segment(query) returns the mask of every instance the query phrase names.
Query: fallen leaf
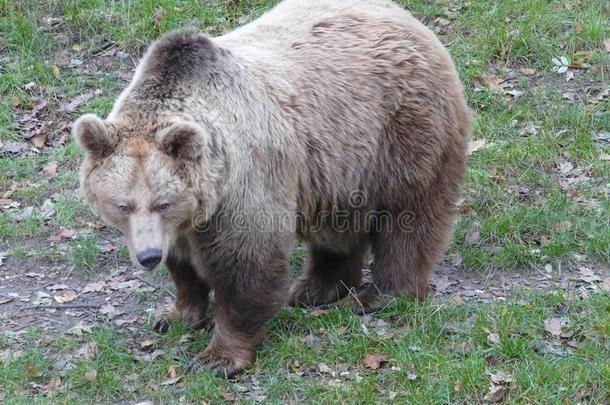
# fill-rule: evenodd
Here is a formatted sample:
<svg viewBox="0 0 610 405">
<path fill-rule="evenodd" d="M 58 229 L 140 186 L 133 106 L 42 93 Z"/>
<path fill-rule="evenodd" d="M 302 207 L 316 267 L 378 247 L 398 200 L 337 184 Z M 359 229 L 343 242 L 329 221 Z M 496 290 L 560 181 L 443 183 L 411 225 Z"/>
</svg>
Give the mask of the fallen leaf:
<svg viewBox="0 0 610 405">
<path fill-rule="evenodd" d="M 482 398 L 486 401 L 493 402 L 498 402 L 502 401 L 508 392 L 508 389 L 505 387 L 492 385 L 489 390 L 487 394 Z"/>
<path fill-rule="evenodd" d="M 9 142 L 5 144 L 4 145 L 0 151 L 0 152 L 5 153 L 16 154 L 20 154 L 28 150 L 28 146 L 26 143 L 20 142 Z"/>
<path fill-rule="evenodd" d="M 574 168 L 573 164 L 571 162 L 568 161 L 560 163 L 559 168 L 561 173 L 563 174 L 567 174 L 571 172 Z"/>
<path fill-rule="evenodd" d="M 99 281 L 101 282 L 96 282 L 87 284 L 81 292 L 81 294 L 84 294 L 94 292 L 99 292 L 103 291 L 103 290 L 106 285 L 103 281 Z"/>
<path fill-rule="evenodd" d="M 74 239 L 76 235 L 76 233 L 74 230 L 61 226 L 59 231 L 57 234 L 56 233 L 52 239 L 57 240 L 70 239 Z"/>
<path fill-rule="evenodd" d="M 492 382 L 497 385 L 506 385 L 512 383 L 514 380 L 513 376 L 510 374 L 499 371 L 494 373 L 489 372 L 488 375 L 489 375 Z"/>
<path fill-rule="evenodd" d="M 227 401 L 231 402 L 235 402 L 238 399 L 236 394 L 231 392 L 224 391 L 220 391 L 221 396 Z"/>
<path fill-rule="evenodd" d="M 94 342 L 88 342 L 83 345 L 78 349 L 74 352 L 74 356 L 80 358 L 86 359 L 87 360 L 91 360 L 94 358 L 97 351 L 97 344 Z"/>
<path fill-rule="evenodd" d="M 593 270 L 587 267 L 583 266 L 582 265 L 579 269 L 580 279 L 585 282 L 588 283 L 592 283 L 600 280 L 600 277 L 595 274 Z"/>
<path fill-rule="evenodd" d="M 457 293 L 453 295 L 452 294 L 451 298 L 454 303 L 459 306 L 461 306 L 465 304 L 465 302 L 461 296 L 461 295 Z"/>
<path fill-rule="evenodd" d="M 64 284 L 55 284 L 47 287 L 46 288 L 47 290 L 52 291 L 56 291 L 65 290 L 70 288 L 68 285 Z"/>
<path fill-rule="evenodd" d="M 84 374 L 84 377 L 86 381 L 92 381 L 96 379 L 98 374 L 97 370 L 95 369 L 91 369 Z"/>
<path fill-rule="evenodd" d="M 606 51 L 606 52 L 610 53 L 610 38 L 605 38 L 603 42 L 604 43 L 604 47 Z"/>
<path fill-rule="evenodd" d="M 63 295 L 59 296 L 59 295 L 54 296 L 55 301 L 61 304 L 73 301 L 78 297 L 78 295 L 75 291 L 71 290 L 66 290 Z"/>
<path fill-rule="evenodd" d="M 40 207 L 38 207 L 37 212 L 36 212 L 39 219 L 43 220 L 47 220 L 54 216 L 55 212 L 55 205 L 50 199 L 46 199 Z"/>
<path fill-rule="evenodd" d="M 79 336 L 79 337 L 83 335 L 83 333 L 90 333 L 92 330 L 92 326 L 86 325 L 82 322 L 84 321 L 79 321 L 76 325 L 66 331 L 65 333 L 70 335 Z"/>
<path fill-rule="evenodd" d="M 501 340 L 499 334 L 490 332 L 487 336 L 487 340 L 491 343 L 495 345 L 499 345 L 501 342 Z"/>
<path fill-rule="evenodd" d="M 466 233 L 464 240 L 464 246 L 469 246 L 476 243 L 480 241 L 480 228 L 481 224 L 477 221 L 476 221 L 471 224 Z"/>
<path fill-rule="evenodd" d="M 146 351 L 147 351 L 151 350 L 154 346 L 156 342 L 155 340 L 145 340 L 141 342 L 140 341 L 140 346 L 141 350 Z"/>
<path fill-rule="evenodd" d="M 112 304 L 106 304 L 100 307 L 100 313 L 107 316 L 110 319 L 112 319 L 120 314 L 121 312 L 116 309 Z"/>
<path fill-rule="evenodd" d="M 333 369 L 332 369 L 324 363 L 319 363 L 318 365 L 318 369 L 321 373 L 328 374 L 332 375 L 334 377 L 336 374 Z"/>
<path fill-rule="evenodd" d="M 39 378 L 43 376 L 43 373 L 30 364 L 27 364 L 26 366 L 26 370 L 30 377 L 37 378 Z"/>
<path fill-rule="evenodd" d="M 183 379 L 183 376 L 178 376 L 174 378 L 170 378 L 163 381 L 158 385 L 160 386 L 166 386 L 173 385 L 179 382 L 179 381 Z"/>
<path fill-rule="evenodd" d="M 91 91 L 81 94 L 73 99 L 67 104 L 61 107 L 58 111 L 60 114 L 64 114 L 71 113 L 79 107 L 83 105 L 96 96 L 100 95 L 102 92 L 98 89 Z"/>
<path fill-rule="evenodd" d="M 43 166 L 43 170 L 47 178 L 53 178 L 57 176 L 58 174 L 57 169 L 59 164 L 55 161 L 51 161 L 49 162 Z"/>
<path fill-rule="evenodd" d="M 44 387 L 47 396 L 51 396 L 53 393 L 62 389 L 63 389 L 63 385 L 61 379 L 59 378 L 52 378 Z"/>
<path fill-rule="evenodd" d="M 375 370 L 379 369 L 381 366 L 387 363 L 389 359 L 388 356 L 384 355 L 372 354 L 368 354 L 362 361 L 362 366 L 368 369 Z"/>
<path fill-rule="evenodd" d="M 562 333 L 561 326 L 561 320 L 556 318 L 552 318 L 544 321 L 544 328 L 546 332 L 555 337 L 560 337 Z"/>
<path fill-rule="evenodd" d="M 486 148 L 487 147 L 487 143 L 485 139 L 479 139 L 477 140 L 471 141 L 469 142 L 468 151 L 468 155 L 473 154 L 473 153 Z"/>
<path fill-rule="evenodd" d="M 536 72 L 534 69 L 525 67 L 523 67 L 519 69 L 522 74 L 528 76 L 533 76 Z"/>
<path fill-rule="evenodd" d="M 460 392 L 461 390 L 462 385 L 462 381 L 461 380 L 457 380 L 454 384 L 454 391 L 456 392 Z"/>
</svg>

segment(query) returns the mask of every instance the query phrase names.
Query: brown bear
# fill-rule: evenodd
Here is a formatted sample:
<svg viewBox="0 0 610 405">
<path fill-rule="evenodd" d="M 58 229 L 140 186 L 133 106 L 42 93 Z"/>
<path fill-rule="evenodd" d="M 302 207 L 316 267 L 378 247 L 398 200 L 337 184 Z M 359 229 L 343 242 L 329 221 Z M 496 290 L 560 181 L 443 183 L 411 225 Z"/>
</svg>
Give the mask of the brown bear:
<svg viewBox="0 0 610 405">
<path fill-rule="evenodd" d="M 178 290 L 173 316 L 181 316 L 193 327 L 205 319 L 210 291 L 215 291 L 215 328 L 210 345 L 197 357 L 202 365 L 229 376 L 252 363 L 265 323 L 289 299 L 293 304 L 312 305 L 328 304 L 350 294 L 359 313 L 373 310 L 382 296 L 394 296 L 405 291 L 420 299 L 427 294 L 429 274 L 450 240 L 464 176 L 470 118 L 460 82 L 450 56 L 433 33 L 403 9 L 388 0 L 285 0 L 259 19 L 225 35 L 212 39 L 192 28 L 170 33 L 152 44 L 140 62 L 133 79 L 105 120 L 86 114 L 76 121 L 72 132 L 87 154 L 81 169 L 81 188 L 103 219 L 124 232 L 133 263 L 148 270 L 165 263 Z M 304 274 L 289 291 L 289 252 L 297 238 L 307 245 L 308 257 Z M 371 282 L 361 287 L 363 257 L 370 251 L 374 257 Z M 155 327 L 163 332 L 168 324 L 161 318 Z"/>
</svg>

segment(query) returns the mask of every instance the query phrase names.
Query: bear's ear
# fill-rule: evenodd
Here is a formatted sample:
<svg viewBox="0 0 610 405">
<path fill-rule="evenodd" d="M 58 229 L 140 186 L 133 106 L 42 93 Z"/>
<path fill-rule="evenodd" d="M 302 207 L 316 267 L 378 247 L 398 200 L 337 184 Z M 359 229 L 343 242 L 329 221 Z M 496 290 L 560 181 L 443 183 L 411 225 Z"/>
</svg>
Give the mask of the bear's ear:
<svg viewBox="0 0 610 405">
<path fill-rule="evenodd" d="M 86 114 L 77 119 L 73 125 L 72 135 L 89 156 L 95 159 L 100 159 L 109 156 L 113 152 L 116 145 L 109 133 L 108 129 L 102 120 L 94 114 Z"/>
<path fill-rule="evenodd" d="M 157 143 L 160 150 L 173 158 L 192 161 L 196 161 L 200 159 L 204 152 L 204 137 L 200 128 L 193 124 L 185 122 L 178 122 L 171 125 L 167 128 L 161 131 L 157 136 Z"/>
</svg>

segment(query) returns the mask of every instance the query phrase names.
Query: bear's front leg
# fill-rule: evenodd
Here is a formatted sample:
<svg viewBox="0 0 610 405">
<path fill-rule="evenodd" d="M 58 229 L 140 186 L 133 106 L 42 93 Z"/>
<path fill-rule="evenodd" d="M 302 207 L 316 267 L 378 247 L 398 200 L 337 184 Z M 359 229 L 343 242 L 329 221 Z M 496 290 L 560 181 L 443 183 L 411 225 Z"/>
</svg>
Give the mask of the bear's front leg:
<svg viewBox="0 0 610 405">
<path fill-rule="evenodd" d="M 288 273 L 288 249 L 269 251 L 268 245 L 266 249 L 254 249 L 249 252 L 236 252 L 222 265 L 211 271 L 211 285 L 213 286 L 216 306 L 215 327 L 212 339 L 208 346 L 198 357 L 199 362 L 217 375 L 229 377 L 253 363 L 256 349 L 264 335 L 264 325 L 286 300 Z M 253 258 L 243 259 L 246 253 L 261 255 Z"/>
<path fill-rule="evenodd" d="M 176 287 L 176 300 L 174 304 L 171 304 L 157 312 L 154 324 L 154 329 L 160 333 L 165 333 L 169 328 L 169 321 L 182 319 L 190 327 L 197 328 L 203 325 L 206 318 L 210 290 L 206 281 L 201 278 L 187 258 L 182 259 L 176 256 L 169 256 L 166 263 L 167 267 Z"/>
</svg>

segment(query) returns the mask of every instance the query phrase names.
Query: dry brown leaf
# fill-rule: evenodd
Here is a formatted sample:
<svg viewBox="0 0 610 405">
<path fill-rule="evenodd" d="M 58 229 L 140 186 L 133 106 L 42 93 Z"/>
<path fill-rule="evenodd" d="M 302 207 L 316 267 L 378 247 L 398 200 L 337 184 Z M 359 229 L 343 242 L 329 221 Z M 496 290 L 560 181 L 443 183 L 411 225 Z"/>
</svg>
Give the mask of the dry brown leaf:
<svg viewBox="0 0 610 405">
<path fill-rule="evenodd" d="M 55 240 L 72 239 L 76 236 L 76 232 L 74 230 L 61 226 L 59 232 L 51 239 Z"/>
<path fill-rule="evenodd" d="M 466 304 L 460 294 L 457 293 L 453 295 L 452 294 L 451 298 L 454 303 L 459 306 Z"/>
<path fill-rule="evenodd" d="M 523 67 L 518 70 L 524 75 L 529 76 L 533 76 L 536 72 L 534 69 L 525 67 Z"/>
<path fill-rule="evenodd" d="M 233 402 L 237 401 L 237 395 L 234 393 L 225 391 L 221 391 L 220 393 L 221 395 L 226 401 Z"/>
<path fill-rule="evenodd" d="M 600 280 L 600 277 L 596 275 L 594 271 L 588 267 L 582 266 L 579 269 L 580 279 L 585 282 L 588 283 L 592 283 Z"/>
<path fill-rule="evenodd" d="M 68 285 L 64 284 L 56 284 L 46 287 L 47 290 L 52 291 L 56 291 L 65 290 L 70 288 Z"/>
<path fill-rule="evenodd" d="M 44 387 L 47 396 L 51 396 L 55 392 L 63 389 L 63 385 L 61 379 L 62 378 L 52 378 Z"/>
<path fill-rule="evenodd" d="M 79 337 L 83 335 L 83 333 L 90 333 L 92 330 L 92 326 L 86 325 L 82 322 L 84 321 L 79 321 L 75 326 L 71 328 L 66 331 L 66 334 L 70 334 L 72 335 L 79 336 Z"/>
<path fill-rule="evenodd" d="M 318 365 L 318 369 L 321 373 L 328 374 L 332 375 L 334 377 L 336 374 L 333 369 L 332 369 L 327 365 L 324 363 L 319 363 Z"/>
<path fill-rule="evenodd" d="M 491 343 L 495 345 L 499 345 L 501 342 L 501 340 L 499 334 L 490 332 L 487 337 L 487 340 Z"/>
<path fill-rule="evenodd" d="M 510 374 L 499 371 L 498 372 L 492 373 L 488 373 L 489 376 L 492 382 L 496 385 L 505 385 L 510 384 L 515 381 L 514 380 L 513 376 Z"/>
<path fill-rule="evenodd" d="M 99 292 L 103 291 L 103 290 L 106 285 L 103 281 L 99 281 L 101 282 L 96 282 L 87 284 L 81 292 L 81 294 L 89 293 L 94 292 Z"/>
<path fill-rule="evenodd" d="M 156 342 L 155 340 L 145 340 L 141 342 L 140 343 L 140 347 L 143 351 L 147 351 L 151 350 L 154 346 Z"/>
<path fill-rule="evenodd" d="M 30 364 L 27 364 L 26 366 L 26 370 L 29 376 L 33 378 L 39 378 L 43 376 L 43 373 Z"/>
<path fill-rule="evenodd" d="M 480 150 L 484 149 L 488 146 L 486 140 L 484 139 L 477 139 L 479 140 L 470 141 L 469 144 L 468 149 L 468 153 L 469 155 L 474 153 Z"/>
<path fill-rule="evenodd" d="M 544 321 L 544 328 L 546 332 L 555 337 L 560 337 L 562 333 L 561 326 L 561 320 L 556 318 L 552 318 Z"/>
<path fill-rule="evenodd" d="M 101 94 L 101 90 L 98 89 L 91 91 L 79 95 L 73 99 L 67 104 L 61 107 L 58 111 L 61 114 L 71 113 L 79 107 L 83 105 L 96 96 Z"/>
<path fill-rule="evenodd" d="M 87 360 L 91 360 L 94 358 L 97 351 L 97 344 L 94 342 L 88 342 L 83 345 L 78 349 L 74 352 L 74 356 L 80 358 L 86 359 Z"/>
<path fill-rule="evenodd" d="M 388 356 L 384 355 L 372 354 L 368 354 L 362 361 L 362 367 L 373 370 L 377 370 L 389 361 Z"/>
<path fill-rule="evenodd" d="M 106 304 L 100 307 L 100 313 L 107 316 L 110 319 L 112 319 L 119 315 L 120 315 L 121 312 L 116 309 L 112 304 Z"/>
<path fill-rule="evenodd" d="M 489 390 L 487 394 L 482 398 L 486 401 L 493 402 L 498 402 L 502 401 L 508 392 L 508 389 L 505 387 L 492 385 Z"/>
<path fill-rule="evenodd" d="M 55 161 L 51 161 L 49 162 L 43 166 L 43 170 L 47 178 L 53 178 L 57 176 L 58 174 L 57 169 L 59 164 Z"/>
<path fill-rule="evenodd" d="M 20 154 L 28 150 L 28 146 L 26 143 L 20 142 L 9 142 L 5 144 L 4 145 L 0 150 L 1 153 Z"/>
<path fill-rule="evenodd" d="M 96 379 L 98 374 L 97 370 L 95 369 L 91 369 L 84 374 L 84 377 L 86 381 L 92 381 Z"/>
<path fill-rule="evenodd" d="M 78 297 L 78 295 L 75 291 L 71 290 L 67 290 L 69 291 L 65 291 L 63 295 L 59 296 L 60 295 L 57 295 L 53 297 L 55 301 L 61 304 L 73 301 Z"/>
</svg>

